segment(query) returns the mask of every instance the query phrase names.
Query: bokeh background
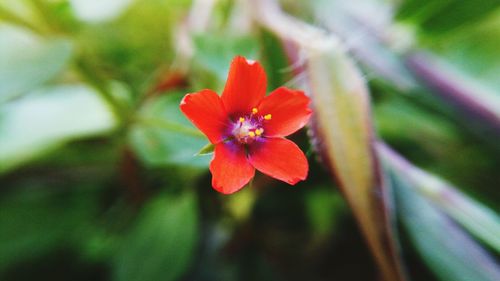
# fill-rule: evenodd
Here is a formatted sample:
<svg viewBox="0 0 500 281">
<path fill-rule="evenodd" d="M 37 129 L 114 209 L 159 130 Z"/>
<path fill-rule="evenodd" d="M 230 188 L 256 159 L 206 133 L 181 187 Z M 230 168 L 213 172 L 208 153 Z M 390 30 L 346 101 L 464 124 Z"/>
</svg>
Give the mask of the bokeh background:
<svg viewBox="0 0 500 281">
<path fill-rule="evenodd" d="M 438 280 L 463 281 L 500 280 L 498 261 L 500 244 L 500 3 L 496 0 L 463 1 L 459 0 L 260 1 L 199 0 L 0 0 L 0 280 L 167 280 L 406 280 Z M 261 61 L 268 75 L 269 91 L 282 85 L 306 90 L 323 114 L 309 128 L 290 136 L 307 154 L 311 170 L 307 180 L 292 187 L 260 174 L 242 191 L 226 197 L 211 189 L 208 167 L 211 155 L 193 156 L 208 142 L 180 113 L 178 105 L 183 94 L 208 88 L 221 92 L 231 59 L 237 54 Z M 375 179 L 365 194 L 346 182 L 368 173 Z M 303 40 L 318 31 L 322 40 L 341 42 L 317 53 L 316 40 Z M 376 233 L 369 225 L 382 228 L 388 250 L 369 238 Z M 330 104 L 320 102 L 322 97 L 342 97 L 343 89 L 362 89 Z M 366 128 L 373 128 L 373 138 L 367 140 L 356 127 L 360 115 Z M 363 198 L 383 199 L 378 205 L 359 206 Z M 315 80 L 335 83 L 330 89 L 314 87 Z M 320 119 L 334 111 L 340 122 Z M 373 160 L 379 164 L 367 168 L 359 158 Z M 338 132 L 336 139 L 321 138 L 327 132 Z M 360 157 L 347 157 L 362 150 Z"/>
</svg>

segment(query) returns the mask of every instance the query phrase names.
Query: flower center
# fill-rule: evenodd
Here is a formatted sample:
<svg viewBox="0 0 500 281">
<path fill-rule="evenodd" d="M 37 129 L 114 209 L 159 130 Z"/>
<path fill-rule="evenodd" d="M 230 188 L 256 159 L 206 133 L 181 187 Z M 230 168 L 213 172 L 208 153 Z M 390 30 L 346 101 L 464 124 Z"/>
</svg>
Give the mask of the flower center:
<svg viewBox="0 0 500 281">
<path fill-rule="evenodd" d="M 263 136 L 264 131 L 263 127 L 263 123 L 266 121 L 271 120 L 272 117 L 271 114 L 261 115 L 257 115 L 258 111 L 258 108 L 253 108 L 250 114 L 243 116 L 239 117 L 234 126 L 232 133 L 235 138 L 241 143 L 248 144 Z"/>
</svg>

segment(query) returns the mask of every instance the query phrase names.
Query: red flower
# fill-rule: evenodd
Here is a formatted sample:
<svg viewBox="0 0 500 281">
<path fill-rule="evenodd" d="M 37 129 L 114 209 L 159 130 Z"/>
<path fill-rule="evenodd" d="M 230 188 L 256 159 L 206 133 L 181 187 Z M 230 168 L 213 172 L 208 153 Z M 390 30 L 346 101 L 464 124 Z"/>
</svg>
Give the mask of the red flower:
<svg viewBox="0 0 500 281">
<path fill-rule="evenodd" d="M 218 191 L 225 194 L 230 194 L 239 190 L 248 183 L 255 173 L 255 168 L 265 174 L 293 185 L 306 178 L 308 171 L 308 163 L 306 157 L 296 144 L 284 138 L 302 128 L 307 122 L 312 112 L 308 107 L 310 100 L 303 92 L 280 87 L 272 92 L 269 96 L 265 96 L 267 84 L 266 75 L 262 67 L 258 62 L 247 60 L 242 57 L 236 57 L 232 62 L 225 87 L 221 97 L 211 90 L 204 90 L 186 95 L 181 102 L 180 108 L 190 121 L 206 135 L 211 143 L 215 145 L 214 156 L 210 165 L 210 170 L 212 174 L 212 186 Z"/>
</svg>

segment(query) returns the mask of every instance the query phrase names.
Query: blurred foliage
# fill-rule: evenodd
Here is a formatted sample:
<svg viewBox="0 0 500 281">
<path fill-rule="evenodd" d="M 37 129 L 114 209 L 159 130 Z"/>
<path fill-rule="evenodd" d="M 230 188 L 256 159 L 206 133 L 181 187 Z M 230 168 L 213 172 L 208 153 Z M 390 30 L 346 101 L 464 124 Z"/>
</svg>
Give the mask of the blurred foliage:
<svg viewBox="0 0 500 281">
<path fill-rule="evenodd" d="M 319 144 L 301 131 L 291 137 L 308 153 L 310 172 L 308 179 L 293 188 L 259 174 L 240 194 L 222 196 L 212 190 L 208 170 L 209 156 L 195 156 L 208 142 L 177 109 L 183 94 L 206 88 L 222 91 L 230 60 L 237 54 L 261 61 L 268 73 L 269 91 L 281 85 L 295 86 L 308 77 L 298 72 L 304 64 L 290 64 L 290 44 L 252 19 L 248 1 L 216 0 L 213 6 L 202 6 L 210 1 L 166 0 L 0 0 L 0 280 L 378 280 L 378 272 L 351 210 L 357 197 L 338 191 L 318 153 L 310 153 L 310 146 Z M 347 47 L 356 72 L 362 68 L 372 100 L 369 104 L 359 100 L 351 105 L 320 103 L 327 116 L 336 109 L 355 115 L 344 115 L 337 136 L 356 152 L 367 151 L 343 164 L 339 149 L 335 154 L 343 182 L 354 174 L 372 173 L 352 164 L 369 154 L 370 137 L 361 142 L 349 141 L 349 136 L 366 133 L 353 127 L 351 122 L 372 119 L 377 136 L 419 167 L 449 181 L 456 189 L 489 212 L 487 232 L 498 227 L 500 173 L 500 135 L 484 135 L 475 131 L 450 100 L 438 100 L 417 76 L 400 85 Z M 426 49 L 448 63 L 458 75 L 457 86 L 467 80 L 473 88 L 474 98 L 498 114 L 492 116 L 500 120 L 500 4 L 494 0 L 469 1 L 451 0 L 356 1 L 355 6 L 339 0 L 332 5 L 302 1 L 280 1 L 291 17 L 327 28 L 328 24 L 313 11 L 323 8 L 326 14 L 341 13 L 374 28 L 361 32 L 356 26 L 346 25 L 347 32 L 334 31 L 349 48 L 358 36 L 367 36 L 364 46 L 383 68 L 404 69 L 404 76 L 412 75 L 404 61 L 410 52 Z M 387 178 L 393 188 L 395 207 L 385 206 L 398 220 L 404 257 L 411 280 L 498 280 L 498 253 L 491 233 L 486 243 L 473 236 L 485 232 L 467 216 L 458 222 L 452 213 L 393 168 Z M 326 80 L 350 90 L 354 83 L 333 61 L 318 61 L 329 65 L 314 75 L 328 74 Z M 395 12 L 392 18 L 382 18 L 387 10 Z M 323 126 L 327 131 L 338 118 Z M 377 217 L 370 224 L 381 226 Z M 383 29 L 371 22 L 386 24 Z"/>
</svg>

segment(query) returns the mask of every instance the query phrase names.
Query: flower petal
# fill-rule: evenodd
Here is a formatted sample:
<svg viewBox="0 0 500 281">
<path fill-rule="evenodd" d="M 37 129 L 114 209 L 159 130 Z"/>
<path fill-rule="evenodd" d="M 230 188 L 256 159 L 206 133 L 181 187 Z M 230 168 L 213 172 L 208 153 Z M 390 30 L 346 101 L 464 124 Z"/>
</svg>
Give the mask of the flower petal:
<svg viewBox="0 0 500 281">
<path fill-rule="evenodd" d="M 211 143 L 216 144 L 224 139 L 224 132 L 227 132 L 230 122 L 221 99 L 216 93 L 210 90 L 202 90 L 202 91 L 185 95 L 180 104 L 180 109 L 193 124 L 207 136 Z"/>
<path fill-rule="evenodd" d="M 261 65 L 255 61 L 250 61 L 241 56 L 237 56 L 233 60 L 231 64 L 226 84 L 222 96 L 223 103 L 229 115 L 234 118 L 245 115 L 251 112 L 252 108 L 256 107 L 260 101 L 265 95 L 267 84 L 266 75 Z"/>
<path fill-rule="evenodd" d="M 212 185 L 215 190 L 224 194 L 230 194 L 236 192 L 246 185 L 255 174 L 255 169 L 249 162 L 246 156 L 245 148 L 241 145 L 235 142 L 229 142 L 225 143 L 220 143 L 215 146 L 214 157 L 210 165 L 210 170 L 212 174 Z"/>
<path fill-rule="evenodd" d="M 271 119 L 265 121 L 264 129 L 265 127 L 264 135 L 270 137 L 283 137 L 292 134 L 304 126 L 308 121 L 312 112 L 308 106 L 311 100 L 301 91 L 291 90 L 284 87 L 280 87 L 272 92 L 270 95 L 264 98 L 257 108 L 260 114 L 264 115 L 271 114 Z"/>
<path fill-rule="evenodd" d="M 265 138 L 261 141 L 255 142 L 249 146 L 249 161 L 255 168 L 263 173 L 275 178 L 286 182 L 292 185 L 296 184 L 297 182 L 306 178 L 308 173 L 308 163 L 304 154 L 296 144 L 289 140 L 282 138 Z"/>
</svg>

